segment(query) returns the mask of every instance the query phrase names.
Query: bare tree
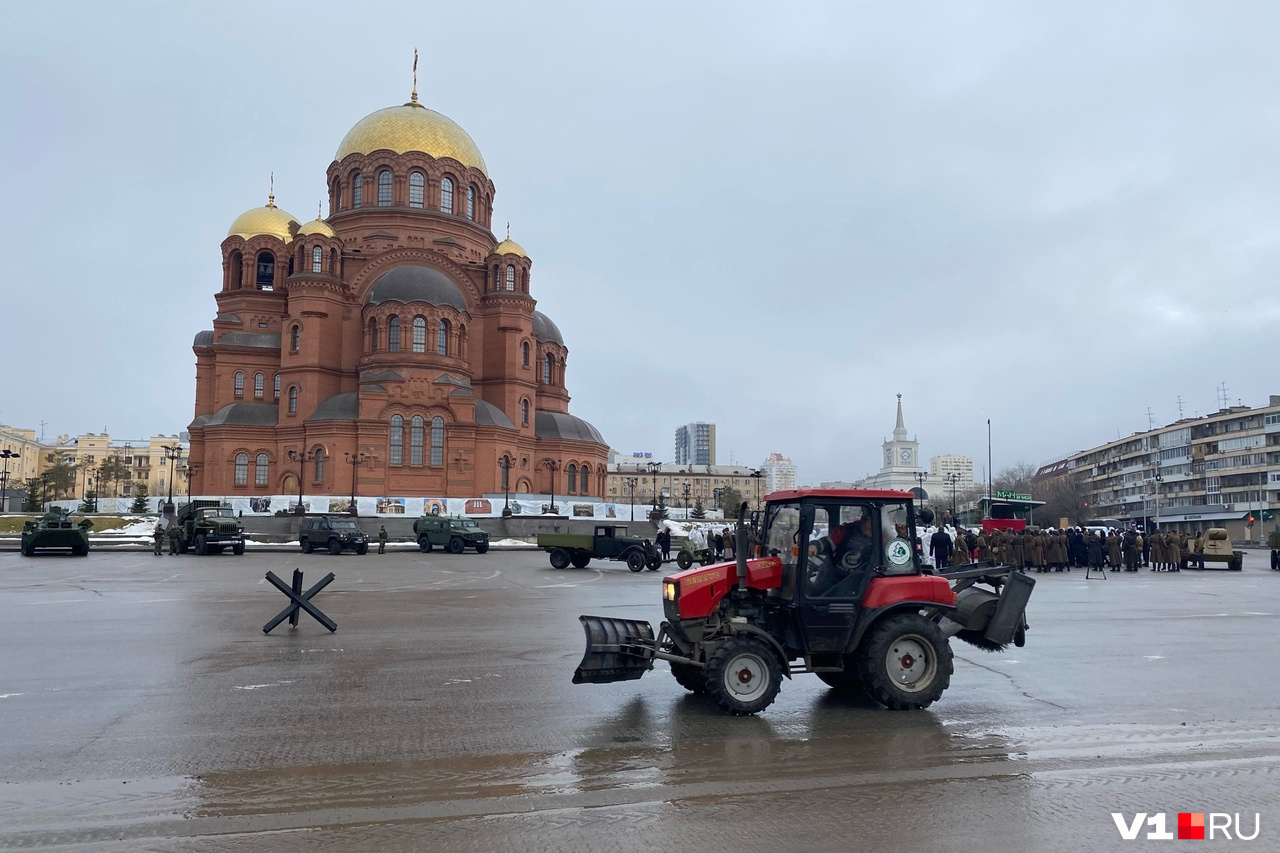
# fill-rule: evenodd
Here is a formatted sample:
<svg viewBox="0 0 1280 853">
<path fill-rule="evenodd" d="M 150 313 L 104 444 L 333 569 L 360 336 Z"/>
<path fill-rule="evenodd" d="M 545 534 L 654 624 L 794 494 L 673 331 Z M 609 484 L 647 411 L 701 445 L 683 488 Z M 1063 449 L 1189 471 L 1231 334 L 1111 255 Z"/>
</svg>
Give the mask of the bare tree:
<svg viewBox="0 0 1280 853">
<path fill-rule="evenodd" d="M 1002 470 L 995 475 L 993 482 L 993 489 L 1001 491 L 1007 491 L 1024 494 L 1032 494 L 1032 490 L 1038 468 L 1033 464 L 1023 461 Z"/>
<path fill-rule="evenodd" d="M 1045 501 L 1045 505 L 1035 511 L 1048 522 L 1055 524 L 1062 518 L 1066 518 L 1071 525 L 1082 525 L 1090 516 L 1088 487 L 1083 476 L 1073 472 L 1065 472 L 1056 476 L 1042 478 L 1035 483 L 1037 499 Z"/>
</svg>

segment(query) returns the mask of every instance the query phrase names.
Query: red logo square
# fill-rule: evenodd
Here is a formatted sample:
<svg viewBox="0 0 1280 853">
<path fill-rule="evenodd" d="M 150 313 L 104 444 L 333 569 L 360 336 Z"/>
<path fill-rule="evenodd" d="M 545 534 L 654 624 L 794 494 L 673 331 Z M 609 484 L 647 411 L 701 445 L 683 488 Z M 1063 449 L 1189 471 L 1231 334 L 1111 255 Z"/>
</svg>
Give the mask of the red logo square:
<svg viewBox="0 0 1280 853">
<path fill-rule="evenodd" d="M 1205 840 L 1205 813 L 1178 813 L 1178 838 L 1188 840 Z"/>
</svg>

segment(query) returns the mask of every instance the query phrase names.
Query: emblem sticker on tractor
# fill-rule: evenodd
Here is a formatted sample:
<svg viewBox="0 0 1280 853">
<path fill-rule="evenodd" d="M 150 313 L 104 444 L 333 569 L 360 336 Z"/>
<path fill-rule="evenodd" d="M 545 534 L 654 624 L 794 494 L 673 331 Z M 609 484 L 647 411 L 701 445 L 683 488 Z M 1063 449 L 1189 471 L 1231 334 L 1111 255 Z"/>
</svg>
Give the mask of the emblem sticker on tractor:
<svg viewBox="0 0 1280 853">
<path fill-rule="evenodd" d="M 903 566 L 908 565 L 911 561 L 911 548 L 908 542 L 904 539 L 899 537 L 893 539 L 887 544 L 885 552 L 887 561 L 895 566 Z"/>
</svg>

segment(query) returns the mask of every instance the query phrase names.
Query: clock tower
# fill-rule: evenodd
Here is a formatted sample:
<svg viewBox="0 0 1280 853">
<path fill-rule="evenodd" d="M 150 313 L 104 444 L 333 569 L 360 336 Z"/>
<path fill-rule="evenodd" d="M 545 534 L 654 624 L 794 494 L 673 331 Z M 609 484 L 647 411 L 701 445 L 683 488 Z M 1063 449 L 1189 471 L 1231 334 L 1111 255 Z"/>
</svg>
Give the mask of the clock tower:
<svg viewBox="0 0 1280 853">
<path fill-rule="evenodd" d="M 904 423 L 901 399 L 902 395 L 898 393 L 897 398 L 896 423 L 892 440 L 883 441 L 883 455 L 884 463 L 880 474 L 888 474 L 912 472 L 919 469 L 918 454 L 918 441 L 908 438 Z"/>
</svg>

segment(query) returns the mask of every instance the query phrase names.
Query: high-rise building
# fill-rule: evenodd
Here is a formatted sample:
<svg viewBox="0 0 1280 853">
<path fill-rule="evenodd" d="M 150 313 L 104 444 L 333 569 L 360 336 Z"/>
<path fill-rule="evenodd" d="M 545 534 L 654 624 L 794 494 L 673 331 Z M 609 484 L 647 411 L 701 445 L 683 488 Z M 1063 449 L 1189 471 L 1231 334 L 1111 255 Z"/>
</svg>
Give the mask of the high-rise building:
<svg viewBox="0 0 1280 853">
<path fill-rule="evenodd" d="M 792 490 L 796 488 L 797 478 L 797 469 L 791 459 L 777 452 L 773 452 L 769 455 L 761 466 L 765 479 L 765 486 L 766 494 L 783 490 Z"/>
<path fill-rule="evenodd" d="M 930 472 L 931 478 L 939 478 L 947 482 L 949 476 L 954 475 L 957 488 L 965 491 L 974 485 L 973 468 L 973 457 L 952 454 L 930 457 Z"/>
<path fill-rule="evenodd" d="M 675 433 L 675 464 L 716 465 L 716 427 L 714 423 L 695 422 L 678 427 Z"/>
</svg>

